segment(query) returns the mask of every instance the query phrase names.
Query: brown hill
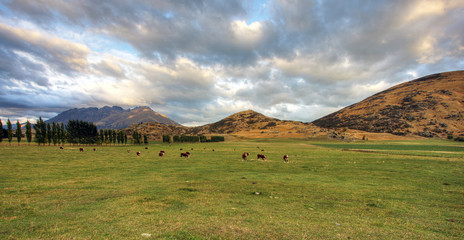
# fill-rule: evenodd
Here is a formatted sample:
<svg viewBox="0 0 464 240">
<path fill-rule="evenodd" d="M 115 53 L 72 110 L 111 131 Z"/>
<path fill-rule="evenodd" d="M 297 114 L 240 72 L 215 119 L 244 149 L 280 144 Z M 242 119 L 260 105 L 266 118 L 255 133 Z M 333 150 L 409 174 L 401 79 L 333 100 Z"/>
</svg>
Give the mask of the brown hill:
<svg viewBox="0 0 464 240">
<path fill-rule="evenodd" d="M 306 123 L 294 121 L 285 121 L 265 116 L 257 112 L 251 110 L 247 110 L 232 115 L 212 124 L 196 127 L 190 127 L 166 125 L 153 122 L 135 124 L 125 129 L 130 135 L 135 129 L 140 133 L 145 134 L 152 140 L 161 140 L 163 134 L 174 135 L 180 135 L 184 134 L 189 135 L 224 135 L 230 138 L 293 138 L 316 137 L 326 137 L 350 139 L 355 138 L 350 132 L 341 132 L 331 131 L 318 127 L 311 123 Z"/>
<path fill-rule="evenodd" d="M 248 110 L 237 113 L 217 122 L 200 127 L 202 129 L 209 129 L 211 132 L 223 134 L 231 134 L 244 137 L 251 138 L 283 137 L 304 137 L 317 134 L 322 130 L 311 123 L 305 123 L 294 121 L 285 121 L 274 118 L 271 118 L 252 110 Z"/>
<path fill-rule="evenodd" d="M 464 134 L 464 71 L 455 71 L 431 75 L 398 85 L 384 91 L 376 94 L 360 102 L 347 107 L 317 120 L 312 123 L 323 128 L 347 128 L 379 133 L 390 133 L 398 135 L 417 135 L 427 137 L 446 137 L 451 134 L 455 136 Z"/>
</svg>

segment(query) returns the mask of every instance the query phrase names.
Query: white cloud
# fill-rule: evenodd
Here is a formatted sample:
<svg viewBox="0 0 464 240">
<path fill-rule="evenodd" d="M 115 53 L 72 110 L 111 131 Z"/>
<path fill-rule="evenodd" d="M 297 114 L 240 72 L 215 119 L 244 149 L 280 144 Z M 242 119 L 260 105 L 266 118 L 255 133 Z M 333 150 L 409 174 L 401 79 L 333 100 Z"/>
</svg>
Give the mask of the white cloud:
<svg viewBox="0 0 464 240">
<path fill-rule="evenodd" d="M 262 38 L 263 33 L 262 32 L 262 26 L 260 22 L 254 22 L 248 25 L 245 20 L 236 20 L 231 23 L 231 28 L 233 32 L 233 41 L 242 48 L 250 49 L 251 50 L 255 48 L 257 44 L 259 44 Z"/>
<path fill-rule="evenodd" d="M 240 1 L 73 1 L 49 0 L 37 1 L 21 0 L 3 4 L 10 14 L 0 15 L 0 81 L 6 91 L 0 98 L 0 106 L 29 114 L 35 109 L 40 114 L 62 111 L 66 108 L 111 105 L 130 107 L 137 105 L 148 105 L 179 122 L 193 124 L 213 122 L 239 111 L 253 109 L 273 117 L 309 121 L 360 100 L 395 84 L 432 73 L 463 68 L 464 36 L 462 12 L 464 3 L 458 0 L 452 1 L 373 1 L 368 4 L 336 1 L 267 1 L 265 14 L 250 12 L 249 7 L 262 4 Z"/>
</svg>

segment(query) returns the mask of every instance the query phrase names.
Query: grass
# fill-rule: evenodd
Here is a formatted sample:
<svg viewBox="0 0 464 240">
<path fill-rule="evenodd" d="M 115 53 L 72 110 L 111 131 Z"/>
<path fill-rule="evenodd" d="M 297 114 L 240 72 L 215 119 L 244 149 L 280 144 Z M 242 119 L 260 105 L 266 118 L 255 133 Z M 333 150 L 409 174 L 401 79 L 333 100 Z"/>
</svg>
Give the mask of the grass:
<svg viewBox="0 0 464 240">
<path fill-rule="evenodd" d="M 81 154 L 78 147 L 66 146 L 63 151 L 56 147 L 18 146 L 2 143 L 0 149 L 0 239 L 305 239 L 461 239 L 464 232 L 464 157 L 463 145 L 445 141 L 378 142 L 358 143 L 294 140 L 265 140 L 196 144 L 174 144 L 170 146 L 152 142 L 147 150 L 144 146 L 101 146 L 94 153 L 89 146 Z M 193 154 L 189 159 L 179 158 L 180 148 Z M 268 161 L 256 160 L 256 153 L 265 153 Z M 241 155 L 245 151 L 251 153 L 248 161 L 241 161 Z M 290 155 L 290 164 L 282 163 L 283 153 Z M 157 156 L 160 149 L 167 153 L 162 159 Z M 347 151 L 352 150 L 368 150 L 373 152 Z M 139 157 L 135 156 L 137 151 L 143 154 Z"/>
</svg>

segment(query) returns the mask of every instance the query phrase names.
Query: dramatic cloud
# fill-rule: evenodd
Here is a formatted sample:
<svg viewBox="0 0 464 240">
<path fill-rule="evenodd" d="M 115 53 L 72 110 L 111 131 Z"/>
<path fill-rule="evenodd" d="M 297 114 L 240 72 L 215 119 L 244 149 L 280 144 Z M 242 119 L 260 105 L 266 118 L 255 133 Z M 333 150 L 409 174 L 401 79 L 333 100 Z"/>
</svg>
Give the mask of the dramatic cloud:
<svg viewBox="0 0 464 240">
<path fill-rule="evenodd" d="M 405 1 L 313 1 L 301 0 L 205 1 L 201 0 L 187 1 L 122 1 L 11 0 L 0 3 L 0 82 L 4 88 L 0 96 L 0 118 L 34 118 L 41 116 L 48 118 L 68 108 L 113 105 L 128 107 L 147 105 L 181 123 L 189 125 L 211 123 L 238 111 L 252 109 L 273 117 L 304 121 L 311 121 L 399 83 L 433 73 L 464 69 L 464 2 L 455 0 Z"/>
</svg>

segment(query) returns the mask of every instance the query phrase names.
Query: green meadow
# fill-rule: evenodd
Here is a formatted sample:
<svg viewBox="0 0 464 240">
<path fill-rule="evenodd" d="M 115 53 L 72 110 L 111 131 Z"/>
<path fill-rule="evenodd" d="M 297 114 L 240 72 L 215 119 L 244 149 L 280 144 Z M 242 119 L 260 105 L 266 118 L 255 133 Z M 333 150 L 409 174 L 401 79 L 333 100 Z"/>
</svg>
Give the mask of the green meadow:
<svg viewBox="0 0 464 240">
<path fill-rule="evenodd" d="M 85 152 L 79 152 L 79 146 L 64 146 L 63 151 L 57 146 L 16 145 L 4 142 L 0 144 L 0 239 L 462 239 L 464 235 L 464 144 L 455 142 L 435 140 L 425 141 L 346 142 L 321 140 L 273 139 L 261 139 L 216 143 L 174 144 L 150 143 L 147 150 L 144 146 L 110 146 L 84 147 Z M 191 151 L 190 158 L 180 158 L 180 152 Z M 267 161 L 257 160 L 257 153 L 266 154 Z M 243 152 L 250 152 L 247 162 L 240 159 Z M 289 163 L 283 163 L 282 154 L 289 154 Z M 166 155 L 160 158 L 157 153 L 165 149 Z M 135 155 L 138 150 L 142 156 Z"/>
</svg>

